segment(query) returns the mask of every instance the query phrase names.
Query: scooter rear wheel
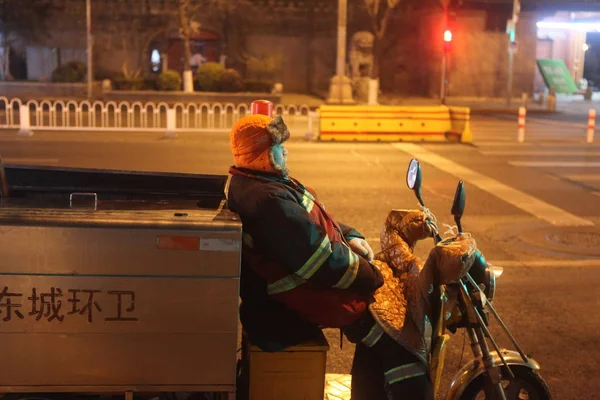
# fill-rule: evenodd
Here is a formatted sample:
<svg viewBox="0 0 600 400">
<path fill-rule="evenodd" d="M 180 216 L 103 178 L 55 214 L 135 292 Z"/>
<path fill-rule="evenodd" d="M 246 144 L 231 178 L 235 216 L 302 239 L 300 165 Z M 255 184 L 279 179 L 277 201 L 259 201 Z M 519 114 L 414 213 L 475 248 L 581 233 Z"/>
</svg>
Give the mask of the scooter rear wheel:
<svg viewBox="0 0 600 400">
<path fill-rule="evenodd" d="M 505 368 L 502 369 L 502 380 L 507 400 L 552 400 L 550 391 L 546 383 L 540 375 L 535 371 L 529 368 L 522 366 L 510 366 L 516 378 L 511 378 Z M 482 374 L 472 381 L 467 387 L 460 398 L 460 400 L 491 400 L 496 398 L 493 392 L 486 388 L 487 378 Z"/>
</svg>

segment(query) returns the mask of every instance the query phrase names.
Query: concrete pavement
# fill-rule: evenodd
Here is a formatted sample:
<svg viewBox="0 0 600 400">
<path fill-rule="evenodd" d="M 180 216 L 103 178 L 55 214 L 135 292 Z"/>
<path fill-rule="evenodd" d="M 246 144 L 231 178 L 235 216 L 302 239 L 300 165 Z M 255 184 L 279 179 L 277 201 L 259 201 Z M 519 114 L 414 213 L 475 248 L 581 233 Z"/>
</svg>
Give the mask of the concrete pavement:
<svg viewBox="0 0 600 400">
<path fill-rule="evenodd" d="M 559 94 L 557 98 L 556 111 L 552 112 L 547 109 L 546 103 L 540 103 L 535 99 L 530 98 L 527 105 L 528 113 L 545 115 L 549 113 L 586 115 L 591 107 L 600 111 L 600 93 L 595 93 L 591 101 L 585 101 L 582 95 L 569 95 Z M 511 104 L 507 107 L 505 98 L 473 97 L 465 97 L 449 96 L 446 101 L 448 105 L 466 107 L 470 107 L 473 114 L 517 114 L 518 109 L 521 105 L 521 97 L 515 97 L 511 100 Z M 413 97 L 399 96 L 392 94 L 381 94 L 378 100 L 381 105 L 416 106 L 435 106 L 440 105 L 440 100 L 436 98 Z M 282 97 L 282 104 L 307 104 L 313 109 L 324 103 L 328 95 L 324 94 L 320 97 L 311 95 L 286 93 Z"/>
</svg>

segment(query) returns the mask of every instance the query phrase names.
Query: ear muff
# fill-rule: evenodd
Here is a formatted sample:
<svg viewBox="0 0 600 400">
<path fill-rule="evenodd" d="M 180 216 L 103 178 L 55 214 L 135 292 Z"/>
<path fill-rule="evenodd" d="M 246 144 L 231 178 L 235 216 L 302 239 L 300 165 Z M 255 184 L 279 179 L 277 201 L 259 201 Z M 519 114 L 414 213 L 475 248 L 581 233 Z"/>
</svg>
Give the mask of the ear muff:
<svg viewBox="0 0 600 400">
<path fill-rule="evenodd" d="M 273 140 L 273 144 L 280 144 L 284 142 L 289 139 L 290 133 L 281 115 L 277 115 L 268 123 L 267 129 L 271 136 Z"/>
</svg>

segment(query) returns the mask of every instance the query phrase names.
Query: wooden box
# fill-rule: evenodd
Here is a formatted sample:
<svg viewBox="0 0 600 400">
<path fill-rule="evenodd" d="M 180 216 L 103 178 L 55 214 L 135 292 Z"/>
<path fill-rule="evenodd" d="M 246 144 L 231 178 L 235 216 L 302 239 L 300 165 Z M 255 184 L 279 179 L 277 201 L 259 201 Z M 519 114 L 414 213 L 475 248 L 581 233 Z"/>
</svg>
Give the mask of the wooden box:
<svg viewBox="0 0 600 400">
<path fill-rule="evenodd" d="M 326 357 L 329 346 L 322 332 L 319 337 L 307 342 L 289 348 L 281 352 L 265 352 L 250 344 L 248 353 L 249 361 L 249 400 L 322 400 L 324 396 Z"/>
</svg>

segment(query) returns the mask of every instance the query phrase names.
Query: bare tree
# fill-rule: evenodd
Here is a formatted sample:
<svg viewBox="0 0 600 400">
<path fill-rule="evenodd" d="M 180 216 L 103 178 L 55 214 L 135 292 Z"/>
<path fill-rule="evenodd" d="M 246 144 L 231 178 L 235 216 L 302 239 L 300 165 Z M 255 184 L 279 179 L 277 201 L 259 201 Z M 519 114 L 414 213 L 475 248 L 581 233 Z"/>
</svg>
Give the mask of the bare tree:
<svg viewBox="0 0 600 400">
<path fill-rule="evenodd" d="M 183 76 L 184 92 L 193 92 L 193 78 L 190 61 L 191 61 L 191 54 L 190 39 L 193 33 L 199 31 L 200 25 L 192 19 L 201 6 L 203 2 L 191 0 L 178 0 L 179 32 L 183 42 L 184 52 L 184 69 Z"/>
<path fill-rule="evenodd" d="M 371 23 L 374 36 L 373 56 L 374 56 L 371 74 L 372 79 L 378 79 L 379 77 L 381 59 L 385 52 L 386 45 L 385 40 L 392 14 L 396 8 L 400 4 L 400 0 L 365 0 L 366 9 L 371 19 Z"/>
<path fill-rule="evenodd" d="M 231 60 L 230 64 L 235 64 L 244 60 L 246 47 L 246 38 L 252 22 L 261 17 L 260 10 L 249 0 L 202 0 L 202 5 L 201 12 L 203 17 L 211 22 L 211 27 L 215 29 L 220 35 L 222 42 L 222 50 L 229 60 Z"/>
<path fill-rule="evenodd" d="M 401 3 L 400 0 L 364 0 L 366 10 L 369 16 L 374 37 L 373 48 L 373 62 L 371 70 L 371 78 L 369 82 L 368 97 L 368 104 L 373 105 L 378 104 L 379 82 L 381 60 L 389 46 L 390 41 L 387 35 L 392 17 L 394 12 Z"/>
</svg>

